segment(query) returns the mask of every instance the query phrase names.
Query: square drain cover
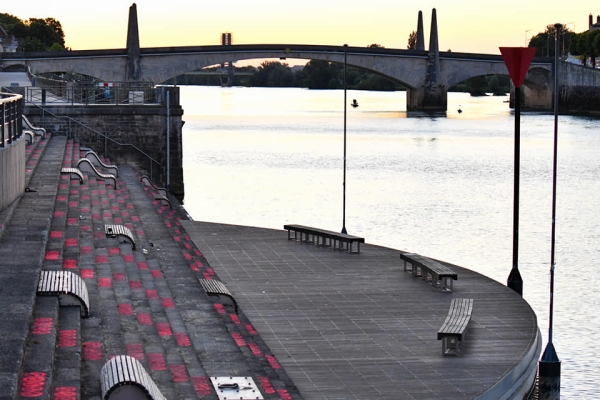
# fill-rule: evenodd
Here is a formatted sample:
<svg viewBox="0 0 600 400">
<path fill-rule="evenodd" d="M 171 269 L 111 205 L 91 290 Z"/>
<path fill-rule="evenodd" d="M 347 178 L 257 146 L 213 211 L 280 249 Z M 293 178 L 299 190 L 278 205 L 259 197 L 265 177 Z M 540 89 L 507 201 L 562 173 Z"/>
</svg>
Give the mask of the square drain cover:
<svg viewBox="0 0 600 400">
<path fill-rule="evenodd" d="M 262 400 L 263 396 L 259 390 L 251 377 L 211 377 L 211 381 L 220 400 Z"/>
</svg>

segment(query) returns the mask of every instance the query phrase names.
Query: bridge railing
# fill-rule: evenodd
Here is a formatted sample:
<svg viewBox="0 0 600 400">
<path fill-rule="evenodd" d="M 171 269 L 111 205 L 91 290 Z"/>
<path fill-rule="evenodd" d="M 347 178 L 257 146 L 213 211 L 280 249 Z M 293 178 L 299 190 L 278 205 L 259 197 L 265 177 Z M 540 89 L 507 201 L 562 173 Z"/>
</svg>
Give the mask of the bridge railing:
<svg viewBox="0 0 600 400">
<path fill-rule="evenodd" d="M 21 95 L 12 93 L 6 93 L 0 92 L 0 147 L 4 147 L 8 144 L 17 139 L 22 135 L 22 125 L 21 118 L 23 107 L 23 100 Z"/>
<path fill-rule="evenodd" d="M 25 88 L 25 97 L 28 102 L 44 105 L 49 104 L 86 105 L 101 104 L 122 105 L 163 104 L 163 91 L 159 88 L 139 85 L 133 86 L 120 86 L 116 85 L 106 86 L 100 86 L 91 84 L 81 85 L 75 85 L 67 82 L 54 86 L 36 87 L 34 86 Z"/>
</svg>

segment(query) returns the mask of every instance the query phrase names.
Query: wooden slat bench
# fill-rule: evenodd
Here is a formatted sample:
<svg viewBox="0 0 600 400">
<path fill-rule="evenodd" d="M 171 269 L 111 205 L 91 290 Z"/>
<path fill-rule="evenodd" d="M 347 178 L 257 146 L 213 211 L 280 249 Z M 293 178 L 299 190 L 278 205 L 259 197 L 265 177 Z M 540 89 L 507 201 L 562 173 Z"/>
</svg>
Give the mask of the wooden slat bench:
<svg viewBox="0 0 600 400">
<path fill-rule="evenodd" d="M 112 174 L 118 178 L 118 167 L 115 165 L 110 165 L 105 163 L 101 160 L 96 152 L 92 150 L 87 150 L 84 157 L 92 162 L 96 167 L 101 168 L 107 172 Z"/>
<path fill-rule="evenodd" d="M 113 189 L 117 189 L 117 179 L 115 175 L 111 174 L 105 174 L 97 170 L 93 163 L 89 159 L 83 158 L 77 161 L 77 166 L 81 171 L 95 174 L 99 178 L 103 180 L 112 180 L 113 185 Z"/>
<path fill-rule="evenodd" d="M 71 167 L 65 167 L 61 168 L 61 174 L 67 174 L 71 175 L 71 177 L 74 175 L 79 179 L 81 184 L 84 182 L 84 177 L 81 170 L 77 168 Z"/>
<path fill-rule="evenodd" d="M 410 272 L 415 276 L 420 276 L 425 280 L 434 285 L 434 286 L 443 290 L 452 291 L 453 285 L 453 281 L 457 279 L 457 273 L 439 262 L 415 253 L 401 253 L 400 257 L 404 262 L 404 271 L 408 271 L 407 264 L 410 263 L 411 267 Z"/>
<path fill-rule="evenodd" d="M 129 240 L 132 246 L 132 250 L 136 250 L 136 246 L 134 238 L 129 228 L 125 226 L 121 225 L 105 225 L 105 237 L 116 238 L 119 236 L 122 236 Z"/>
<path fill-rule="evenodd" d="M 438 340 L 442 340 L 442 355 L 459 355 L 461 341 L 465 339 L 473 308 L 473 299 L 455 298 L 451 302 L 449 311 L 444 323 L 438 331 Z"/>
<path fill-rule="evenodd" d="M 292 224 L 286 224 L 283 229 L 288 231 L 288 240 L 303 241 L 309 243 L 313 243 L 317 245 L 330 246 L 335 249 L 346 250 L 351 253 L 360 253 L 360 243 L 366 243 L 364 238 L 332 231 L 301 225 Z M 356 242 L 356 251 L 353 251 L 354 245 Z"/>
<path fill-rule="evenodd" d="M 156 186 L 150 179 L 147 175 L 143 175 L 140 179 L 140 183 L 141 182 L 147 186 L 149 186 L 153 189 L 157 191 L 161 195 L 167 198 L 168 192 L 166 188 Z"/>
<path fill-rule="evenodd" d="M 145 370 L 139 361 L 131 356 L 121 355 L 117 355 L 105 363 L 100 372 L 102 397 L 103 400 L 115 399 L 146 400 L 149 398 L 155 400 L 166 400 L 150 376 Z"/>
<path fill-rule="evenodd" d="M 232 302 L 236 313 L 238 312 L 238 308 L 237 303 L 235 299 L 231 293 L 227 288 L 221 281 L 210 279 L 199 279 L 200 282 L 206 293 L 210 295 L 222 295 L 228 297 Z"/>
<path fill-rule="evenodd" d="M 84 318 L 89 315 L 89 299 L 87 287 L 81 277 L 70 271 L 41 271 L 37 289 L 37 295 L 55 295 L 59 296 L 60 304 L 66 306 L 79 306 L 81 314 Z"/>
</svg>

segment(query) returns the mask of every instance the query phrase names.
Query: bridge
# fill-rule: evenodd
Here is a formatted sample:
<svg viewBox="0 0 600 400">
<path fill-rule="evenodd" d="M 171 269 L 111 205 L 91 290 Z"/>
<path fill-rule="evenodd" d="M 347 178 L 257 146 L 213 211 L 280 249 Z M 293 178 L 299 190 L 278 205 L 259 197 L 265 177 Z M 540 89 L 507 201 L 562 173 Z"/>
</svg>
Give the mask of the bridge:
<svg viewBox="0 0 600 400">
<path fill-rule="evenodd" d="M 91 50 L 50 52 L 2 53 L 2 64 L 5 69 L 15 65 L 28 67 L 34 74 L 62 71 L 82 73 L 106 81 L 120 81 L 161 83 L 179 75 L 211 66 L 227 63 L 231 60 L 265 59 L 272 58 L 284 59 L 289 58 L 335 62 L 365 69 L 384 76 L 401 84 L 407 88 L 407 111 L 445 111 L 447 107 L 447 92 L 449 87 L 473 77 L 494 74 L 509 75 L 501 55 L 443 52 L 439 52 L 436 9 L 432 10 L 432 18 L 429 49 L 424 49 L 422 13 L 419 11 L 416 50 L 338 46 L 285 44 L 223 45 L 149 48 L 140 48 L 137 26 L 137 13 L 134 4 L 130 9 L 127 49 Z M 551 110 L 553 102 L 553 78 L 554 58 L 541 57 L 533 59 L 521 91 L 524 109 Z M 561 102 L 570 102 L 576 100 L 578 105 L 589 104 L 590 96 L 600 101 L 600 71 L 561 62 L 561 80 L 566 89 L 561 89 Z"/>
</svg>

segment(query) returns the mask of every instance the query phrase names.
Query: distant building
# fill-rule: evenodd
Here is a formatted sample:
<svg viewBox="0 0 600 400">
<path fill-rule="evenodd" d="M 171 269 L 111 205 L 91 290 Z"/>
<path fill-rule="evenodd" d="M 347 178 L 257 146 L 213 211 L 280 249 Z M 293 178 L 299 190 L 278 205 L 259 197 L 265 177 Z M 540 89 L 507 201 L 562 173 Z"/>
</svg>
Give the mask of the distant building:
<svg viewBox="0 0 600 400">
<path fill-rule="evenodd" d="M 589 17 L 589 28 L 590 32 L 592 30 L 600 29 L 600 15 L 596 17 L 596 22 L 595 24 L 593 20 L 593 16 L 590 12 Z"/>
<path fill-rule="evenodd" d="M 18 41 L 13 35 L 9 35 L 0 25 L 0 52 L 16 52 L 19 45 Z"/>
</svg>

